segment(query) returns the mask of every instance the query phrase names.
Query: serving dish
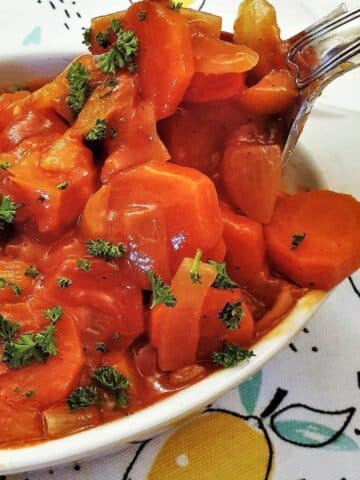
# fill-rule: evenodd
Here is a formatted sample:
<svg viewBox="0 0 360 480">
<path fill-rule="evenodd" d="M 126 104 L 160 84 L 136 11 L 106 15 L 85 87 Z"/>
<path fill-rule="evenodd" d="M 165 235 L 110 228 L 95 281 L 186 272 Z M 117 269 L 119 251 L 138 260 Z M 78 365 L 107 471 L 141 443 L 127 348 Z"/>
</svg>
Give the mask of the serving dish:
<svg viewBox="0 0 360 480">
<path fill-rule="evenodd" d="M 280 324 L 258 342 L 254 349 L 256 356 L 247 365 L 223 372 L 219 372 L 191 387 L 142 411 L 122 420 L 120 425 L 118 420 L 88 432 L 83 432 L 61 440 L 57 440 L 20 449 L 4 450 L 0 455 L 0 467 L 6 473 L 28 470 L 96 454 L 108 453 L 130 441 L 143 439 L 170 424 L 199 411 L 207 404 L 229 389 L 252 375 L 267 361 L 289 342 L 292 337 L 301 329 L 307 320 L 325 298 L 325 293 L 313 291 L 300 300 L 296 307 L 292 311 Z M 286 183 L 291 191 L 292 183 L 307 188 L 324 186 L 318 166 L 315 160 L 307 155 L 306 150 L 300 150 L 299 155 L 288 169 Z M 31 59 L 26 58 L 27 66 L 17 59 L 12 61 L 19 67 L 17 71 L 17 80 L 22 69 L 26 74 L 31 68 Z M 41 69 L 41 62 L 46 62 L 45 58 L 36 57 L 32 59 L 35 69 L 44 73 L 45 69 Z M 52 55 L 54 67 L 56 72 L 56 55 Z M 61 63 L 65 59 L 58 56 L 59 68 Z M 49 77 L 53 72 L 49 68 Z M 341 189 L 349 191 L 350 187 Z M 331 186 L 337 188 L 336 184 Z"/>
</svg>

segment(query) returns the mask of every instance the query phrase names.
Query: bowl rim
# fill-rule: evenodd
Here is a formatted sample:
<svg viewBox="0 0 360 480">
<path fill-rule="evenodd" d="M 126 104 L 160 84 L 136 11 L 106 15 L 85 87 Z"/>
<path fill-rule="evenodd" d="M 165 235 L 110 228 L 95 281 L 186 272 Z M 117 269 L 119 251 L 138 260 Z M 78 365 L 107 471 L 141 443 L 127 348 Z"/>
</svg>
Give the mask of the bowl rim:
<svg viewBox="0 0 360 480">
<path fill-rule="evenodd" d="M 131 441 L 144 440 L 150 436 L 183 419 L 196 413 L 200 413 L 204 408 L 218 398 L 255 374 L 267 362 L 291 342 L 330 293 L 317 290 L 309 292 L 297 302 L 289 314 L 252 347 L 256 356 L 251 358 L 248 362 L 233 368 L 218 371 L 191 386 L 184 389 L 133 414 L 72 435 L 27 446 L 0 450 L 0 474 L 9 474 L 40 469 L 112 452 L 120 449 Z"/>
</svg>

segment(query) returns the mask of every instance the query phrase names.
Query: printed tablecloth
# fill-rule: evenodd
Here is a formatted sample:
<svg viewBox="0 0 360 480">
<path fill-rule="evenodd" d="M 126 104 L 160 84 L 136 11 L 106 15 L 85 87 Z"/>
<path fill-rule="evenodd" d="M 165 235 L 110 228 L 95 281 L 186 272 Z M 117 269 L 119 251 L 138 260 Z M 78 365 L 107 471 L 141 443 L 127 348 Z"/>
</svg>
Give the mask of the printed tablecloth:
<svg viewBox="0 0 360 480">
<path fill-rule="evenodd" d="M 126 450 L 118 454 L 91 461 L 77 463 L 40 472 L 7 476 L 7 480 L 116 480 L 360 480 L 360 274 L 358 273 L 340 285 L 299 336 L 258 374 L 229 394 L 210 406 L 204 414 L 166 434 L 143 443 L 132 445 Z M 80 47 L 82 29 L 88 25 L 91 17 L 124 8 L 128 0 L 0 0 L 0 53 L 47 51 Z M 280 23 L 286 36 L 294 33 L 330 11 L 337 4 L 336 0 L 278 0 L 273 2 L 277 8 Z M 359 84 L 360 77 L 357 71 L 330 87 L 321 103 L 360 111 L 360 96 L 353 85 Z M 183 2 L 195 8 L 202 8 L 223 15 L 225 28 L 230 28 L 237 8 L 237 0 L 196 0 Z M 346 161 L 353 162 L 353 167 L 345 169 L 359 180 L 352 183 L 352 191 L 360 197 L 360 167 L 356 160 L 358 147 L 355 143 L 352 152 Z M 359 0 L 347 2 L 350 7 L 360 7 Z"/>
</svg>

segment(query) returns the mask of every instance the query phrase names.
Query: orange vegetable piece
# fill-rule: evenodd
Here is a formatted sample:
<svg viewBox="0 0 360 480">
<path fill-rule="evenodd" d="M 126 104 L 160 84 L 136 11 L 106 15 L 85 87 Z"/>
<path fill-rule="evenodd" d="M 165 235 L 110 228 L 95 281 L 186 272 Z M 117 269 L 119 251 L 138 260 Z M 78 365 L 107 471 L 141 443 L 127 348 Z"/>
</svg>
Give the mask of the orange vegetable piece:
<svg viewBox="0 0 360 480">
<path fill-rule="evenodd" d="M 179 12 L 187 21 L 191 32 L 193 36 L 204 36 L 218 38 L 220 37 L 222 26 L 222 17 L 206 12 L 192 9 L 188 8 L 181 8 Z"/>
<path fill-rule="evenodd" d="M 11 405 L 6 404 L 0 400 L 0 447 L 5 447 L 16 443 L 21 444 L 29 441 L 40 440 L 44 434 L 41 414 L 37 409 L 33 408 L 26 409 Z M 18 396 L 22 396 L 20 392 Z"/>
<path fill-rule="evenodd" d="M 171 115 L 181 101 L 194 73 L 190 28 L 185 18 L 166 6 L 155 2 L 140 1 L 132 5 L 127 11 L 123 21 L 124 28 L 134 31 L 139 41 L 139 51 L 136 60 L 141 92 L 145 100 L 149 101 L 154 107 L 157 120 Z M 139 12 L 146 12 L 146 21 L 140 21 L 138 16 Z"/>
<path fill-rule="evenodd" d="M 277 270 L 284 274 L 294 282 L 304 287 L 324 289 L 330 289 L 360 267 L 360 203 L 351 196 L 324 190 L 324 191 L 303 192 L 290 196 L 284 196 L 278 199 L 274 213 L 269 225 L 264 228 L 267 252 L 270 260 Z M 299 234 L 306 234 L 296 248 L 291 248 L 293 236 Z"/>
<path fill-rule="evenodd" d="M 228 99 L 240 94 L 244 91 L 246 87 L 245 83 L 246 79 L 244 74 L 240 73 L 228 73 L 220 75 L 216 75 L 200 73 L 195 73 L 193 77 L 190 85 L 185 93 L 184 100 L 186 102 L 200 103 Z"/>
<path fill-rule="evenodd" d="M 266 75 L 256 84 L 243 92 L 240 98 L 240 104 L 248 110 L 259 115 L 270 115 L 284 112 L 292 105 L 298 95 L 294 79 L 287 70 L 281 70 L 279 71 L 273 71 Z"/>
<path fill-rule="evenodd" d="M 78 331 L 72 319 L 65 314 L 57 323 L 57 332 L 55 336 L 58 351 L 57 355 L 49 357 L 45 363 L 35 362 L 18 370 L 10 370 L 1 376 L 0 389 L 0 405 L 5 405 L 9 403 L 16 405 L 19 412 L 26 404 L 26 409 L 31 407 L 43 409 L 63 400 L 77 384 L 84 360 L 83 353 L 83 348 L 80 340 Z M 34 396 L 27 398 L 21 394 L 31 390 L 35 390 Z M 14 391 L 14 386 L 18 386 L 20 394 Z"/>
<path fill-rule="evenodd" d="M 210 360 L 213 352 L 217 351 L 221 348 L 223 341 L 230 343 L 235 343 L 241 346 L 247 346 L 250 342 L 253 336 L 254 326 L 253 318 L 249 309 L 245 302 L 240 290 L 236 288 L 234 291 L 210 288 L 204 302 L 201 316 L 200 331 L 200 337 L 197 354 L 197 357 L 202 360 Z M 234 304 L 241 301 L 242 314 L 238 329 L 228 329 L 219 316 L 227 303 Z"/>
<path fill-rule="evenodd" d="M 171 290 L 177 301 L 176 306 L 172 308 L 164 305 L 158 305 L 151 312 L 149 320 L 150 338 L 151 344 L 157 348 L 159 366 L 161 370 L 168 371 L 194 364 L 196 360 L 196 355 L 200 332 L 200 317 L 204 301 L 210 286 L 216 278 L 215 268 L 205 263 L 200 263 L 199 273 L 201 278 L 201 283 L 193 283 L 190 274 L 193 259 L 185 258 L 180 265 L 171 283 Z"/>
<path fill-rule="evenodd" d="M 280 37 L 280 31 L 277 23 L 276 12 L 273 6 L 266 0 L 243 0 L 239 7 L 238 16 L 234 25 L 234 43 L 241 45 L 245 45 L 256 51 L 259 55 L 259 61 L 253 72 L 255 79 L 258 80 L 273 70 L 278 70 L 286 68 L 285 55 L 285 49 L 282 44 Z"/>
<path fill-rule="evenodd" d="M 281 169 L 281 151 L 278 145 L 263 145 L 259 144 L 242 142 L 236 143 L 236 139 L 234 142 L 229 144 L 225 151 L 223 159 L 220 167 L 223 185 L 233 204 L 249 217 L 261 223 L 268 223 L 271 218 L 275 204 L 277 194 L 280 187 Z"/>
<path fill-rule="evenodd" d="M 227 270 L 231 278 L 238 283 L 242 284 L 246 284 L 252 277 L 263 269 L 265 260 L 265 244 L 262 225 L 259 223 L 247 217 L 236 214 L 230 208 L 223 206 L 221 209 L 224 226 L 223 236 L 226 247 L 226 260 Z"/>
</svg>

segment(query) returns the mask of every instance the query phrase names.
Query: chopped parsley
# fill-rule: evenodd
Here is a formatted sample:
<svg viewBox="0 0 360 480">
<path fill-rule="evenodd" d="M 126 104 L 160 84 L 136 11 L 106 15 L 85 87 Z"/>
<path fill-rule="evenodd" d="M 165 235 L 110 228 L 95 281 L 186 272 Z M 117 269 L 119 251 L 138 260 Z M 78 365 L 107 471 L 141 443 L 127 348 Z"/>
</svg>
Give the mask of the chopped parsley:
<svg viewBox="0 0 360 480">
<path fill-rule="evenodd" d="M 68 187 L 68 183 L 67 181 L 63 181 L 56 185 L 56 189 L 57 188 L 60 190 L 64 190 Z"/>
<path fill-rule="evenodd" d="M 103 353 L 107 351 L 107 348 L 105 343 L 103 342 L 98 342 L 95 347 L 96 351 L 101 352 Z"/>
<path fill-rule="evenodd" d="M 109 90 L 103 94 L 98 97 L 101 99 L 102 99 L 110 95 L 111 95 L 115 88 L 118 84 L 117 80 L 115 78 L 109 77 L 104 83 L 104 87 L 109 87 Z"/>
<path fill-rule="evenodd" d="M 297 249 L 301 243 L 302 243 L 306 236 L 306 233 L 295 233 L 293 236 L 292 241 L 290 247 L 293 250 Z"/>
<path fill-rule="evenodd" d="M 229 344 L 225 342 L 223 346 L 222 351 L 218 352 L 214 352 L 212 358 L 213 363 L 224 368 L 228 368 L 233 367 L 246 360 L 248 360 L 255 355 L 253 351 L 241 348 L 238 344 Z"/>
<path fill-rule="evenodd" d="M 146 18 L 147 12 L 145 11 L 139 11 L 138 13 L 138 17 L 140 21 L 144 21 Z"/>
<path fill-rule="evenodd" d="M 100 394 L 96 386 L 85 386 L 83 387 L 78 387 L 72 391 L 67 400 L 67 404 L 70 410 L 75 410 L 80 408 L 84 408 L 89 406 L 94 405 L 99 402 Z"/>
<path fill-rule="evenodd" d="M 109 28 L 107 31 L 107 35 L 112 31 L 117 37 L 115 42 L 110 50 L 99 57 L 98 64 L 99 68 L 106 74 L 114 74 L 117 70 L 126 68 L 129 72 L 133 72 L 137 69 L 133 58 L 137 55 L 138 49 L 138 40 L 133 31 L 123 29 L 120 23 L 116 19 L 112 20 Z"/>
<path fill-rule="evenodd" d="M 35 390 L 33 389 L 28 391 L 27 391 L 23 393 L 23 397 L 25 398 L 29 398 L 28 399 L 34 396 L 35 392 Z"/>
<path fill-rule="evenodd" d="M 162 278 L 151 271 L 146 271 L 145 274 L 151 282 L 153 297 L 152 303 L 150 308 L 154 308 L 156 305 L 163 304 L 169 307 L 175 307 L 177 301 L 172 292 L 170 288 L 162 279 Z"/>
<path fill-rule="evenodd" d="M 172 2 L 171 6 L 170 7 L 171 9 L 176 11 L 180 11 L 181 7 L 182 9 L 183 3 L 184 2 Z"/>
<path fill-rule="evenodd" d="M 64 312 L 63 311 L 62 307 L 58 305 L 55 305 L 51 308 L 43 311 L 44 316 L 49 319 L 52 323 L 56 323 L 62 317 Z"/>
<path fill-rule="evenodd" d="M 56 281 L 57 285 L 61 288 L 67 288 L 72 285 L 72 281 L 66 277 L 58 277 Z"/>
<path fill-rule="evenodd" d="M 111 45 L 111 43 L 109 39 L 110 33 L 109 31 L 105 32 L 99 32 L 96 36 L 96 41 L 99 46 L 104 49 L 105 49 Z"/>
<path fill-rule="evenodd" d="M 120 258 L 127 253 L 127 248 L 124 244 L 120 243 L 116 244 L 106 241 L 102 239 L 97 239 L 95 240 L 90 240 L 86 241 L 86 245 L 88 254 L 95 257 L 101 257 L 108 261 L 113 259 Z"/>
<path fill-rule="evenodd" d="M 22 291 L 22 288 L 17 284 L 16 283 L 3 278 L 0 278 L 0 289 L 7 287 L 10 287 L 13 291 L 13 292 L 16 297 L 20 295 Z"/>
<path fill-rule="evenodd" d="M 33 333 L 28 333 L 20 335 L 16 341 L 14 341 L 14 336 L 17 329 L 15 331 L 5 343 L 2 357 L 2 361 L 7 364 L 10 369 L 18 369 L 28 365 L 34 361 L 45 362 L 49 356 L 53 356 L 57 354 L 57 351 L 55 338 L 56 328 L 55 326 L 58 319 L 61 318 L 61 315 L 53 315 L 53 318 L 45 313 L 50 311 L 45 311 L 44 315 L 51 319 L 49 325 L 39 332 Z"/>
<path fill-rule="evenodd" d="M 202 250 L 197 248 L 196 252 L 195 257 L 190 270 L 190 276 L 192 283 L 201 283 L 201 278 L 199 272 L 200 263 L 202 255 Z"/>
<path fill-rule="evenodd" d="M 34 279 L 39 275 L 39 272 L 35 266 L 30 266 L 24 271 L 25 276 L 30 277 Z"/>
<path fill-rule="evenodd" d="M 6 196 L 2 196 L 2 199 L 0 205 L 0 230 L 4 229 L 6 224 L 10 224 L 14 221 L 16 213 L 18 206 L 16 203 L 12 202 L 9 196 L 5 195 Z"/>
<path fill-rule="evenodd" d="M 86 259 L 82 258 L 79 258 L 77 261 L 77 266 L 79 270 L 84 271 L 89 271 L 91 268 L 91 262 Z"/>
<path fill-rule="evenodd" d="M 11 342 L 19 328 L 19 324 L 15 322 L 13 322 L 7 319 L 2 315 L 0 313 L 0 343 L 2 343 Z"/>
<path fill-rule="evenodd" d="M 75 117 L 79 114 L 91 92 L 91 88 L 90 83 L 92 78 L 89 72 L 85 66 L 79 62 L 74 62 L 69 68 L 67 72 L 66 76 L 69 86 L 69 92 L 67 102 L 68 106 L 70 107 Z"/>
<path fill-rule="evenodd" d="M 88 47 L 92 46 L 91 45 L 91 28 L 86 28 L 83 33 L 83 39 L 82 44 L 83 44 Z"/>
<path fill-rule="evenodd" d="M 212 260 L 208 260 L 209 264 L 216 268 L 217 274 L 217 275 L 213 284 L 212 285 L 213 288 L 234 290 L 234 289 L 238 288 L 238 284 L 231 279 L 228 274 L 226 269 L 226 265 L 225 262 L 219 263 L 216 262 Z"/>
<path fill-rule="evenodd" d="M 128 402 L 127 390 L 130 386 L 130 382 L 126 377 L 110 366 L 101 366 L 94 371 L 94 378 L 102 387 L 110 392 L 115 395 L 117 408 L 122 408 L 126 406 Z"/>
<path fill-rule="evenodd" d="M 219 314 L 219 318 L 225 325 L 227 329 L 239 329 L 239 322 L 243 315 L 242 301 L 240 300 L 232 304 L 227 302 L 222 310 Z"/>
<path fill-rule="evenodd" d="M 0 169 L 5 170 L 7 170 L 10 166 L 11 168 L 11 166 L 10 162 L 6 161 L 1 161 L 0 164 Z"/>
<path fill-rule="evenodd" d="M 95 124 L 84 137 L 85 142 L 95 142 L 103 140 L 105 137 L 107 127 L 107 123 L 106 120 L 102 119 L 97 119 L 95 123 Z"/>
</svg>

